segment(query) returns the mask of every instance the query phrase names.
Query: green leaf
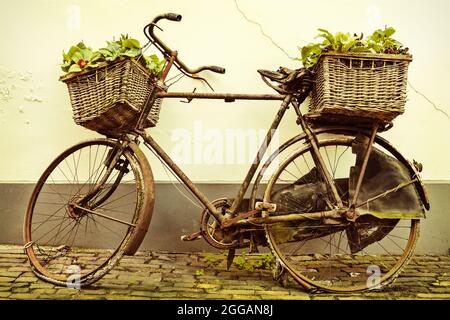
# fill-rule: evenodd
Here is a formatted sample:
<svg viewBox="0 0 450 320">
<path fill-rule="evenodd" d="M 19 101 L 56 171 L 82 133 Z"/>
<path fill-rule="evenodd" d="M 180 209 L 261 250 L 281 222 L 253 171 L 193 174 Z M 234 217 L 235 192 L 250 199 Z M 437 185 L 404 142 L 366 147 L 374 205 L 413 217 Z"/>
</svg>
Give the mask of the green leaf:
<svg viewBox="0 0 450 320">
<path fill-rule="evenodd" d="M 72 64 L 68 70 L 68 73 L 72 73 L 81 72 L 82 70 L 78 64 Z"/>
<path fill-rule="evenodd" d="M 126 48 L 133 49 L 133 48 L 138 49 L 140 48 L 140 44 L 138 40 L 134 39 L 125 39 L 123 40 L 122 41 L 122 46 Z"/>
<path fill-rule="evenodd" d="M 124 52 L 122 55 L 130 57 L 135 57 L 139 56 L 142 52 L 143 51 L 139 48 L 134 48 L 130 49 Z"/>
<path fill-rule="evenodd" d="M 387 27 L 384 31 L 384 33 L 386 37 L 390 37 L 396 32 L 394 28 L 390 27 L 388 29 Z"/>
<path fill-rule="evenodd" d="M 72 60 L 75 64 L 76 63 L 81 59 L 83 59 L 83 55 L 81 51 L 79 50 L 75 52 L 74 53 L 72 56 Z"/>
<path fill-rule="evenodd" d="M 108 57 L 113 55 L 113 53 L 109 50 L 105 48 L 101 48 L 103 49 L 99 49 L 97 52 L 104 57 Z"/>
<path fill-rule="evenodd" d="M 326 39 L 331 43 L 335 42 L 334 37 L 328 30 L 324 29 L 320 29 L 320 28 L 317 30 L 324 33 L 318 36 L 323 37 Z"/>
</svg>

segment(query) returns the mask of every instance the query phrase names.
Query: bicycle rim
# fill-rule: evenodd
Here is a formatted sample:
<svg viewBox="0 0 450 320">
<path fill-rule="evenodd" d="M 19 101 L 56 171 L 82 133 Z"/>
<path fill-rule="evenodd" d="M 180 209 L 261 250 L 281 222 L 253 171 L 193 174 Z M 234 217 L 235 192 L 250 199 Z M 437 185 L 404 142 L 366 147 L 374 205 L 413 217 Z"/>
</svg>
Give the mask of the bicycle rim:
<svg viewBox="0 0 450 320">
<path fill-rule="evenodd" d="M 302 223 L 282 223 L 266 225 L 266 237 L 273 252 L 295 281 L 307 287 L 313 287 L 329 291 L 344 292 L 377 289 L 393 281 L 411 256 L 419 234 L 419 219 L 379 219 L 369 215 L 359 217 L 354 226 L 344 223 L 326 224 L 321 221 L 314 221 Z M 265 192 L 265 201 L 276 203 L 278 207 L 276 214 L 284 214 L 289 211 L 304 212 L 325 211 L 334 205 L 323 180 L 319 175 L 311 155 L 310 147 L 306 146 L 287 158 L 273 176 Z M 345 204 L 349 203 L 351 190 L 349 181 L 355 178 L 349 175 L 358 158 L 352 151 L 352 145 L 355 141 L 356 137 L 339 137 L 339 138 L 319 141 L 320 152 Z M 384 201 L 391 205 L 402 193 L 407 191 L 415 197 L 414 201 L 419 204 L 420 200 L 413 186 L 409 185 L 409 189 L 390 193 Z M 369 164 L 374 165 L 374 158 L 383 153 L 388 155 L 384 161 L 390 162 L 394 158 L 388 150 L 382 150 L 376 145 Z M 374 193 L 380 194 L 383 190 L 374 190 L 370 193 L 370 177 L 365 180 L 367 193 L 363 195 L 361 200 L 369 199 Z M 358 234 L 359 247 L 355 243 L 355 229 Z M 385 191 L 393 187 L 387 184 L 383 185 Z M 386 165 L 385 171 L 397 170 Z"/>
</svg>

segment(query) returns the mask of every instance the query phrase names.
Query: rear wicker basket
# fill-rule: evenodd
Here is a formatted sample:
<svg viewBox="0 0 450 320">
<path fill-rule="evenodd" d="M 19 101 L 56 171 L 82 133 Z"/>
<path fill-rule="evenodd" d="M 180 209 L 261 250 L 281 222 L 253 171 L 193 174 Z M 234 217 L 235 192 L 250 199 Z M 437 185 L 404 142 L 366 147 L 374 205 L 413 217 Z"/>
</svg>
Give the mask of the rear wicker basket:
<svg viewBox="0 0 450 320">
<path fill-rule="evenodd" d="M 121 132 L 132 128 L 136 123 L 142 109 L 152 89 L 156 84 L 156 79 L 146 69 L 133 59 L 123 58 L 115 62 L 106 64 L 90 71 L 61 77 L 61 81 L 67 84 L 73 111 L 73 119 L 78 124 L 92 130 L 102 132 L 106 131 Z M 160 100 L 156 100 L 144 124 L 145 127 L 155 126 L 159 118 Z"/>
<path fill-rule="evenodd" d="M 327 53 L 322 54 L 314 70 L 315 82 L 310 97 L 309 111 L 307 117 L 310 121 L 336 123 L 346 122 L 363 124 L 376 122 L 381 123 L 391 122 L 394 118 L 403 113 L 406 100 L 407 70 L 412 57 L 408 55 L 362 54 L 349 54 Z"/>
</svg>

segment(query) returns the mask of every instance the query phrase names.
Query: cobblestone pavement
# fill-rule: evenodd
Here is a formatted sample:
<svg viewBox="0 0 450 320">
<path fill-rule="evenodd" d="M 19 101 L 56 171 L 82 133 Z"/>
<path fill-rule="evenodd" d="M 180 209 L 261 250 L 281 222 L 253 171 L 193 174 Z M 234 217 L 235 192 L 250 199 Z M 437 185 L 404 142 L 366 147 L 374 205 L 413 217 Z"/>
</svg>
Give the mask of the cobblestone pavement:
<svg viewBox="0 0 450 320">
<path fill-rule="evenodd" d="M 380 291 L 351 294 L 339 294 L 321 293 L 309 294 L 294 286 L 284 288 L 274 281 L 270 270 L 260 269 L 251 270 L 240 269 L 243 265 L 236 262 L 228 272 L 225 267 L 225 256 L 220 254 L 200 253 L 138 252 L 134 257 L 124 257 L 119 265 L 97 283 L 88 288 L 80 290 L 58 287 L 39 280 L 30 270 L 25 254 L 20 246 L 0 245 L 0 299 L 288 299 L 292 300 L 329 299 L 347 300 L 360 299 L 450 299 L 450 256 L 415 256 L 394 284 Z"/>
</svg>

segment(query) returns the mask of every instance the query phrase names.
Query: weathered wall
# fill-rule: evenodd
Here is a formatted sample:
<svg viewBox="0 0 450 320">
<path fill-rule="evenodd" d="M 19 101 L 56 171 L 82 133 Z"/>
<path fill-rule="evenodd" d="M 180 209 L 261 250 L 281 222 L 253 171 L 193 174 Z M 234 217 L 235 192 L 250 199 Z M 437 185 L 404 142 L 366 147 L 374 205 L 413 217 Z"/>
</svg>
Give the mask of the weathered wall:
<svg viewBox="0 0 450 320">
<path fill-rule="evenodd" d="M 169 183 L 157 183 L 156 188 L 156 199 L 154 215 L 147 235 L 141 247 L 142 249 L 176 251 L 185 251 L 214 250 L 201 239 L 193 242 L 181 242 L 180 237 L 185 234 L 198 231 L 201 210 L 197 208 L 189 202 Z M 450 235 L 448 231 L 450 223 L 450 185 L 439 183 L 427 183 L 426 187 L 430 197 L 431 209 L 427 214 L 427 218 L 422 221 L 420 237 L 416 252 L 420 254 L 447 254 L 450 247 Z M 0 243 L 22 243 L 22 222 L 27 203 L 33 188 L 33 184 L 0 184 Z M 238 189 L 238 184 L 219 184 L 205 183 L 198 186 L 204 192 L 210 200 L 222 197 L 234 197 Z"/>
<path fill-rule="evenodd" d="M 238 10 L 234 1 L 179 0 L 165 1 L 138 0 L 134 1 L 41 0 L 35 1 L 0 1 L 0 35 L 3 43 L 0 53 L 0 181 L 35 181 L 53 156 L 75 142 L 97 135 L 73 124 L 66 87 L 58 81 L 61 51 L 82 40 L 96 49 L 107 40 L 126 32 L 144 42 L 142 27 L 158 14 L 164 12 L 176 12 L 184 15 L 180 23 L 161 21 L 163 39 L 179 51 L 180 58 L 191 66 L 215 64 L 228 68 L 225 76 L 206 72 L 205 76 L 217 91 L 267 93 L 272 92 L 259 78 L 256 72 L 258 68 L 298 67 L 299 63 L 290 59 L 261 34 L 258 26 L 245 20 Z M 389 25 L 397 29 L 397 38 L 406 44 L 414 56 L 409 75 L 412 84 L 450 114 L 449 74 L 450 70 L 448 33 L 450 22 L 447 16 L 450 8 L 450 3 L 444 0 L 422 1 L 390 1 L 386 0 L 366 1 L 307 1 L 237 0 L 239 6 L 251 20 L 259 21 L 266 33 L 292 57 L 298 56 L 297 46 L 301 46 L 312 40 L 320 27 L 335 31 L 367 32 Z M 247 163 L 227 162 L 223 157 L 209 162 L 203 154 L 208 146 L 221 140 L 215 133 L 224 136 L 227 129 L 236 130 L 251 129 L 256 132 L 268 126 L 276 112 L 274 102 L 238 102 L 226 105 L 222 102 L 200 101 L 184 104 L 171 99 L 163 104 L 160 123 L 152 132 L 156 140 L 172 154 L 181 140 L 179 132 L 188 132 L 191 136 L 191 142 L 197 144 L 196 157 L 187 158 L 182 167 L 194 181 L 239 181 L 245 175 Z M 409 158 L 414 158 L 424 163 L 423 178 L 430 180 L 450 180 L 449 120 L 410 88 L 406 113 L 397 120 L 394 128 L 384 135 L 390 140 Z M 173 86 L 170 90 L 209 91 L 205 84 L 189 79 L 184 79 Z M 299 131 L 290 109 L 286 120 L 282 123 L 280 139 L 286 139 Z M 157 180 L 169 180 L 161 167 L 154 167 Z M 236 158 L 240 151 L 234 148 L 230 159 Z M 245 156 L 246 162 L 254 156 Z"/>
</svg>

